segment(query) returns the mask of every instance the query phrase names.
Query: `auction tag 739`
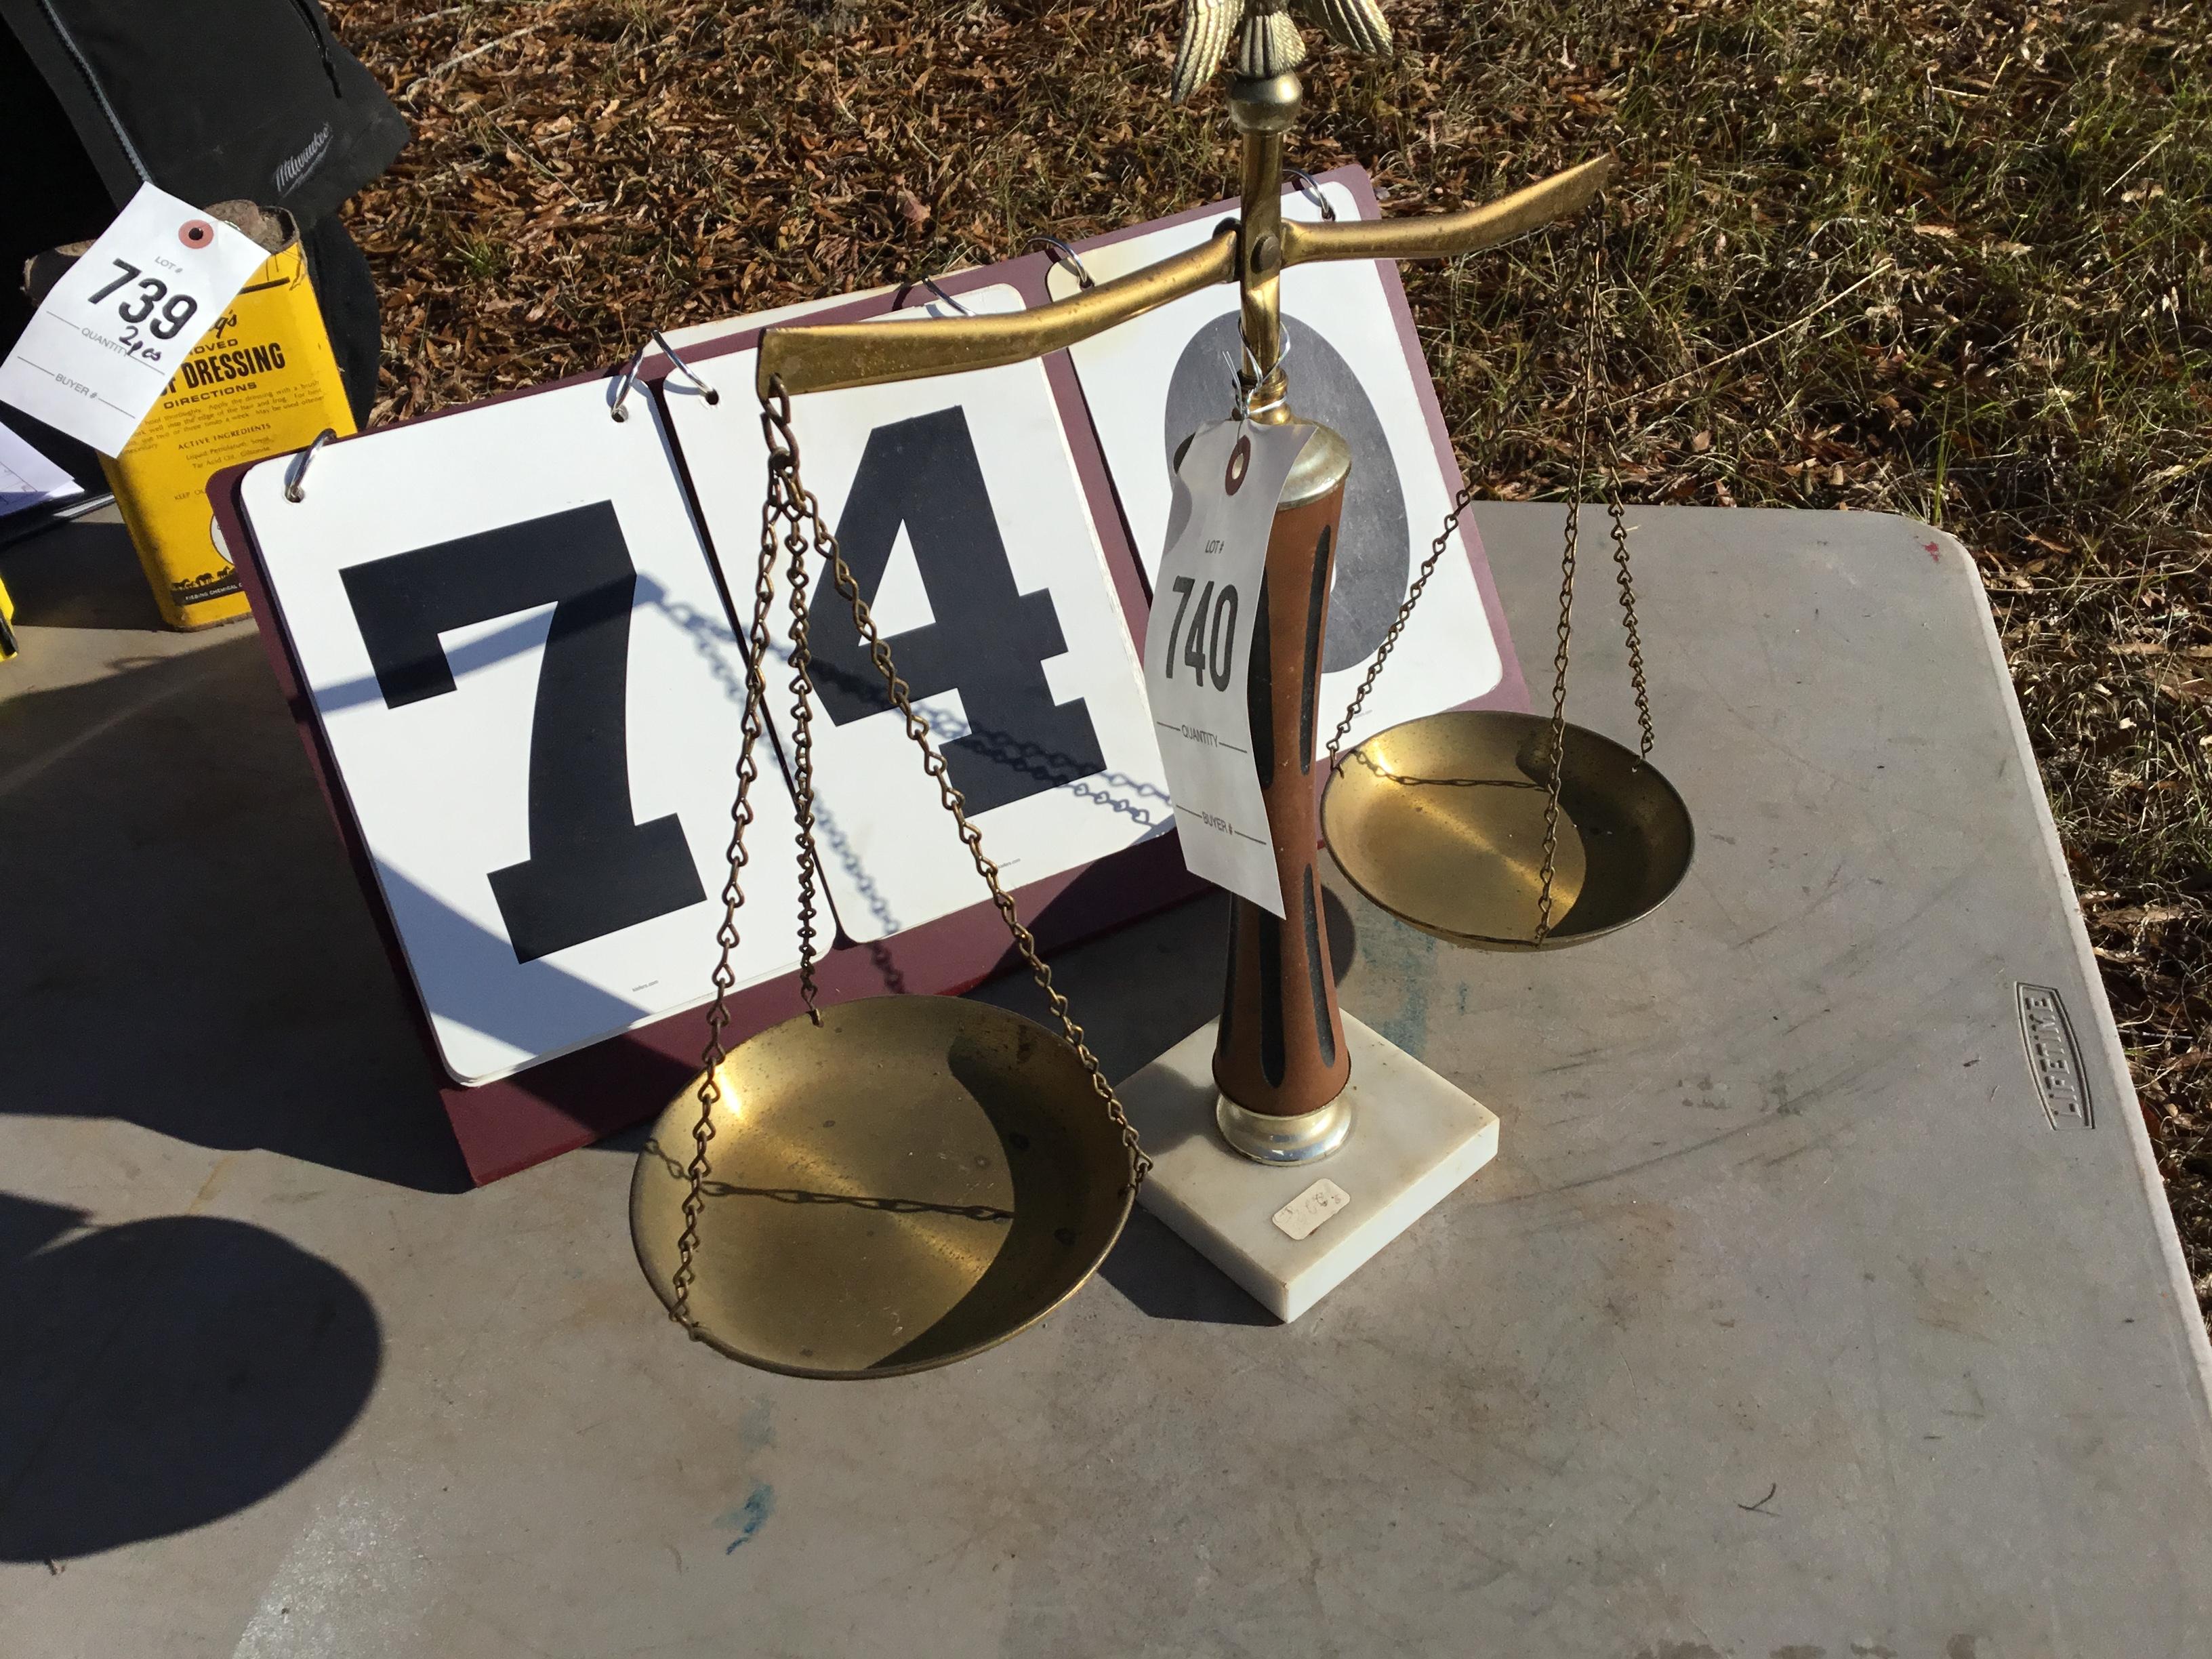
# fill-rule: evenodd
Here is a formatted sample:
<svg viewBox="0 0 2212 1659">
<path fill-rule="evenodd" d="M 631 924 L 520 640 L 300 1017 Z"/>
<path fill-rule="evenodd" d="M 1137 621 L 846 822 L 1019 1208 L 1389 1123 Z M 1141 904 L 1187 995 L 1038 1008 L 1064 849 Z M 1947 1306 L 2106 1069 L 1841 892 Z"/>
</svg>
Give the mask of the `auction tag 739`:
<svg viewBox="0 0 2212 1659">
<path fill-rule="evenodd" d="M 88 251 L 59 278 L 0 368 L 0 398 L 110 456 L 120 454 L 180 363 L 269 255 L 240 231 L 147 183 Z"/>
<path fill-rule="evenodd" d="M 1159 566 L 1145 645 L 1145 677 L 1186 864 L 1192 872 L 1281 916 L 1285 914 L 1252 744 L 1248 683 L 1265 557 L 1277 504 L 1294 463 L 1315 428 L 1303 425 L 1253 426 L 1231 421 L 1204 428 L 1192 439 L 1176 471 L 1167 546 Z"/>
</svg>

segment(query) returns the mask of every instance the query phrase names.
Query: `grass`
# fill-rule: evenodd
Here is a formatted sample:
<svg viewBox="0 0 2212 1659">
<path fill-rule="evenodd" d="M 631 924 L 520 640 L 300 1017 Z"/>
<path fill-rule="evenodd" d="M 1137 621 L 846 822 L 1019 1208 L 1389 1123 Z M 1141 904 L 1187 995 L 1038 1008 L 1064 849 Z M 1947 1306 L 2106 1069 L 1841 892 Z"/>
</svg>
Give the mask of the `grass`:
<svg viewBox="0 0 2212 1659">
<path fill-rule="evenodd" d="M 1944 526 L 1973 550 L 1993 604 L 2203 1302 L 2212 1304 L 2212 15 L 2203 3 L 1929 3 L 1924 0 L 1505 0 L 1481 8 L 1424 0 L 1390 7 L 1397 58 L 1364 64 L 1319 46 L 1291 160 L 1312 170 L 1357 159 L 1399 210 L 1481 199 L 1608 145 L 1628 164 L 1608 231 L 1605 386 L 1620 475 L 1637 500 L 1906 512 Z M 416 122 L 417 143 L 349 211 L 386 290 L 385 418 L 618 361 L 645 331 L 1013 255 L 1039 230 L 1076 238 L 1233 192 L 1219 85 L 1178 112 L 1164 97 L 1176 9 L 1167 1 L 708 4 L 691 0 L 482 0 L 424 12 L 395 0 L 332 0 L 334 21 Z M 1556 494 L 1568 485 L 1567 402 L 1576 379 L 1571 241 L 1549 236 L 1452 265 L 1406 270 L 1432 367 L 1468 473 L 1501 497 Z"/>
</svg>

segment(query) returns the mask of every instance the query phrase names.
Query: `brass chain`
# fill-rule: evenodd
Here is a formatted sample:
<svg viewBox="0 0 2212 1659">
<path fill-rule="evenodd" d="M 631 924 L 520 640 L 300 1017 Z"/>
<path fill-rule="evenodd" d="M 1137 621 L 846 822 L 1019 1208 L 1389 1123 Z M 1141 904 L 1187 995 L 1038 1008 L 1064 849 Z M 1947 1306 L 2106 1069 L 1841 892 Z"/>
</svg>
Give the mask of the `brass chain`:
<svg viewBox="0 0 2212 1659">
<path fill-rule="evenodd" d="M 1333 768 L 1341 745 L 1395 647 L 1430 580 L 1447 549 L 1462 516 L 1474 497 L 1479 484 L 1474 481 L 1465 482 L 1444 519 L 1442 530 L 1431 545 L 1354 695 L 1327 744 L 1326 758 Z"/>
<path fill-rule="evenodd" d="M 786 486 L 789 528 L 783 542 L 788 554 L 790 665 L 793 737 L 792 763 L 798 860 L 797 939 L 799 951 L 799 985 L 805 1011 L 814 1026 L 821 1024 L 816 980 L 817 896 L 820 863 L 814 830 L 815 823 L 811 717 L 811 648 L 808 630 L 808 594 L 810 584 L 803 510 L 799 504 L 805 493 L 798 480 L 796 445 L 788 446 L 788 465 L 776 469 L 772 441 L 769 493 L 774 496 L 780 479 Z"/>
<path fill-rule="evenodd" d="M 690 1181 L 683 1208 L 684 1225 L 678 1241 L 678 1265 L 672 1281 L 671 1317 L 696 1341 L 705 1338 L 689 1306 L 710 1161 L 709 1144 L 715 1135 L 712 1115 L 722 1095 L 720 1068 L 727 1054 L 722 1040 L 730 1020 L 726 1000 L 737 981 L 732 958 L 740 941 L 736 916 L 744 900 L 740 878 L 749 859 L 744 835 L 754 818 L 750 793 L 758 775 L 755 757 L 764 727 L 768 690 L 762 665 L 767 659 L 779 523 L 788 522 L 795 537 L 798 523 L 771 431 L 768 489 L 763 505 L 761 548 L 745 656 L 745 700 L 723 897 L 725 913 L 716 937 L 720 953 L 711 979 L 714 992 L 707 1017 L 708 1030 L 698 1093 L 701 1112 L 692 1131 L 695 1152 L 685 1171 Z"/>
<path fill-rule="evenodd" d="M 1643 657 L 1626 527 L 1617 483 L 1608 492 L 1607 506 L 1617 574 L 1619 593 L 1640 733 L 1639 756 L 1648 761 L 1656 740 Z"/>
<path fill-rule="evenodd" d="M 1613 459 L 1606 470 L 1604 489 L 1632 690 L 1638 722 L 1640 757 L 1648 760 L 1656 741 L 1643 654 L 1626 524 L 1620 496 L 1618 446 L 1611 441 L 1611 422 L 1608 416 L 1606 448 Z M 1587 314 L 1587 352 L 1590 377 L 1586 388 L 1585 424 L 1591 419 L 1596 399 L 1595 366 L 1603 353 L 1607 309 L 1602 284 L 1605 228 L 1601 208 L 1594 208 L 1585 224 L 1590 248 Z"/>
<path fill-rule="evenodd" d="M 1577 561 L 1580 506 L 1587 485 L 1595 381 L 1594 360 L 1584 352 L 1584 376 L 1573 489 L 1569 499 L 1564 532 L 1551 714 L 1547 738 L 1547 771 L 1537 919 L 1531 942 L 1541 946 L 1551 931 L 1566 724 L 1565 715 L 1571 646 L 1573 598 Z"/>
<path fill-rule="evenodd" d="M 983 846 L 926 722 L 915 711 L 908 690 L 818 504 L 802 480 L 788 396 L 777 381 L 761 397 L 763 430 L 769 452 L 762 556 L 749 665 L 745 763 L 740 766 L 741 802 L 765 690 L 757 665 L 767 649 L 766 630 L 779 522 L 788 526 L 782 543 L 791 556 L 794 716 L 794 792 L 800 824 L 802 860 L 814 859 L 809 665 L 804 556 L 809 550 L 823 556 L 827 577 L 850 607 L 856 630 L 922 759 L 924 774 L 934 781 L 1018 954 L 1043 996 L 1127 1152 L 1132 1188 L 1140 1184 L 1152 1164 L 1061 991 Z M 710 1023 L 708 1074 L 701 1089 L 702 1127 L 695 1134 L 700 1151 L 690 1164 L 686 1232 L 681 1242 L 678 1317 L 690 1324 L 682 1310 L 708 1166 L 705 1146 L 712 1133 L 708 1118 L 720 1094 L 712 1070 L 721 1060 L 728 957 L 735 943 L 732 902 Z M 811 1013 L 820 1022 L 812 1003 L 811 911 L 801 896 L 802 984 Z M 738 854 L 733 836 L 732 884 L 725 893 L 734 892 Z"/>
</svg>

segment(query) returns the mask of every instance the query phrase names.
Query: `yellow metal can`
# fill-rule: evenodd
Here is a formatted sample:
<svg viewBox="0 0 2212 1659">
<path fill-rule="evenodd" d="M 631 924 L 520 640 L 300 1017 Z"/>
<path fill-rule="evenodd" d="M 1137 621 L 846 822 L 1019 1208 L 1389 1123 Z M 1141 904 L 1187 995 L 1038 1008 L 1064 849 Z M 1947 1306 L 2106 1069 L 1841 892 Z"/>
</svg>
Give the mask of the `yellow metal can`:
<svg viewBox="0 0 2212 1659">
<path fill-rule="evenodd" d="M 186 357 L 119 458 L 103 458 L 103 466 L 165 620 L 178 629 L 195 629 L 235 618 L 249 609 L 236 573 L 217 538 L 205 486 L 222 468 L 304 447 L 327 427 L 343 437 L 356 429 L 299 240 L 289 216 L 264 212 L 244 204 L 221 204 L 210 210 L 276 250 L 251 278 L 211 331 Z"/>
</svg>

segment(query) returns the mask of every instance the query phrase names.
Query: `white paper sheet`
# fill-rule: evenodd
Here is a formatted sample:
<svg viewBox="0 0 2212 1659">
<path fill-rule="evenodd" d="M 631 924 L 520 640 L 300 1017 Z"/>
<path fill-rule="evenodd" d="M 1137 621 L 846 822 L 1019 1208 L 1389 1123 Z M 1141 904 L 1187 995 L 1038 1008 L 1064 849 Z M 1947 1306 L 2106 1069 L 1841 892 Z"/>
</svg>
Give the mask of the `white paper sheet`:
<svg viewBox="0 0 2212 1659">
<path fill-rule="evenodd" d="M 52 501 L 65 499 L 82 492 L 72 477 L 6 425 L 0 425 L 0 518 Z"/>
</svg>

